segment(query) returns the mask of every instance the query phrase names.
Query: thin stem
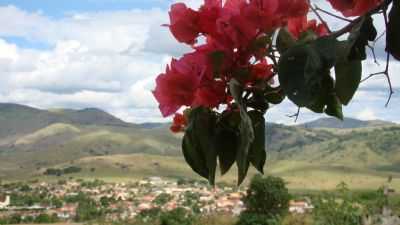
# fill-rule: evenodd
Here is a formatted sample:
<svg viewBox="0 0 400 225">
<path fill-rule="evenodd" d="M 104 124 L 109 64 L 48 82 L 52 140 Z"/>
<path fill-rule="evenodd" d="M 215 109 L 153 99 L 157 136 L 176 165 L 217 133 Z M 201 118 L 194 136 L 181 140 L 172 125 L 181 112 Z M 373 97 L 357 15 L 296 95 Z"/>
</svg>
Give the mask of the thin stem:
<svg viewBox="0 0 400 225">
<path fill-rule="evenodd" d="M 329 27 L 327 23 L 321 16 L 318 12 L 315 7 L 318 7 L 316 6 L 312 7 L 309 1 L 310 7 L 313 12 L 318 18 L 324 26 L 325 26 L 329 33 L 333 33 L 332 32 Z"/>
<path fill-rule="evenodd" d="M 389 88 L 389 94 L 385 107 L 389 107 L 388 106 L 392 97 L 394 93 L 392 82 L 389 74 L 390 60 L 390 54 L 391 53 L 387 52 L 386 59 L 386 63 L 385 70 L 381 72 L 373 73 L 368 76 L 361 81 L 362 82 L 363 82 L 375 76 L 380 75 L 384 75 L 387 80 Z M 387 13 L 385 9 L 382 14 L 383 14 L 386 27 L 388 26 Z"/>
<path fill-rule="evenodd" d="M 374 14 L 379 13 L 383 11 L 384 14 L 386 14 L 386 11 L 388 7 L 392 2 L 394 0 L 385 0 L 383 3 L 373 10 L 367 13 L 363 16 L 361 16 L 351 21 L 348 25 L 337 31 L 332 33 L 331 36 L 337 38 L 351 31 L 355 25 L 356 26 L 360 21 L 362 21 L 365 16 L 370 16 Z M 387 20 L 386 16 L 385 15 L 385 20 Z"/>
<path fill-rule="evenodd" d="M 292 115 L 288 115 L 289 118 L 295 118 L 295 122 L 294 120 L 295 124 L 298 120 L 300 113 L 301 109 L 299 106 L 298 109 L 296 113 Z"/>
<path fill-rule="evenodd" d="M 316 11 L 320 11 L 328 15 L 341 20 L 349 22 L 352 22 L 352 20 L 342 17 L 336 15 L 317 6 L 318 5 L 315 5 L 315 9 Z"/>
</svg>

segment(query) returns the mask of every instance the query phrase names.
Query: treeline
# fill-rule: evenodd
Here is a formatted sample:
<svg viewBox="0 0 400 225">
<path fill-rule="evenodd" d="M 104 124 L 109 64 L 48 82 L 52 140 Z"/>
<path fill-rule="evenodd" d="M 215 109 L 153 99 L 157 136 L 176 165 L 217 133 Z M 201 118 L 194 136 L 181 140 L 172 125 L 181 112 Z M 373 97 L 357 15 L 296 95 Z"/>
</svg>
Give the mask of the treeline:
<svg viewBox="0 0 400 225">
<path fill-rule="evenodd" d="M 53 168 L 48 168 L 44 173 L 44 175 L 53 176 L 61 176 L 67 174 L 78 173 L 82 171 L 82 168 L 74 166 L 69 166 L 71 167 L 61 168 L 63 169 Z"/>
<path fill-rule="evenodd" d="M 0 218 L 0 224 L 32 224 L 30 223 L 39 224 L 50 224 L 59 222 L 59 220 L 56 214 L 50 215 L 43 213 L 35 217 L 31 216 L 23 216 L 19 214 L 14 214 L 7 217 Z"/>
</svg>

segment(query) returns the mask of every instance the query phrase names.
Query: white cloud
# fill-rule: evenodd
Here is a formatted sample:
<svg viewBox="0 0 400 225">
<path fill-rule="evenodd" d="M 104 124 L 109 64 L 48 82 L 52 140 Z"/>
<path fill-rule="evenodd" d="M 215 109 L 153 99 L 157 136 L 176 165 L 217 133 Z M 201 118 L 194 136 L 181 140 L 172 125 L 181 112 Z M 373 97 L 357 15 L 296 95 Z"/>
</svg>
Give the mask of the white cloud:
<svg viewBox="0 0 400 225">
<path fill-rule="evenodd" d="M 372 109 L 368 108 L 365 109 L 359 112 L 356 116 L 356 118 L 360 119 L 361 120 L 373 120 L 377 119 L 377 117 L 375 113 Z"/>
<path fill-rule="evenodd" d="M 0 7 L 0 79 L 0 102 L 14 102 L 42 108 L 67 107 L 75 108 L 96 107 L 104 109 L 123 119 L 134 122 L 153 121 L 163 120 L 151 92 L 154 87 L 154 78 L 163 70 L 172 56 L 177 57 L 190 49 L 186 46 L 176 42 L 167 28 L 160 25 L 168 23 L 168 11 L 160 9 L 113 11 L 68 14 L 62 18 L 56 19 L 48 17 L 39 12 L 35 13 L 25 11 L 13 6 Z M 384 77 L 376 77 L 361 85 L 362 89 L 356 96 L 353 103 L 345 109 L 345 114 L 349 116 L 386 118 L 396 120 L 395 113 L 386 113 L 390 110 L 383 108 L 387 95 Z M 287 116 L 296 113 L 297 109 L 292 103 L 286 101 L 281 105 L 273 107 L 267 114 L 267 121 L 293 123 L 294 119 Z M 48 48 L 42 49 L 26 48 L 5 41 L 7 37 L 18 37 L 28 42 L 44 44 Z M 393 84 L 396 88 L 400 88 L 400 77 L 394 74 L 400 70 L 400 64 L 393 63 L 391 69 Z M 314 120 L 318 115 L 303 109 L 298 122 Z M 364 76 L 383 69 L 368 61 L 365 65 Z M 344 22 L 324 15 L 334 29 L 339 28 Z M 202 0 L 184 0 L 189 6 L 196 8 L 201 4 Z M 326 1 L 316 1 L 322 8 L 329 8 Z M 398 113 L 399 107 L 392 105 L 392 110 Z M 370 111 L 359 111 L 368 106 Z M 380 60 L 381 66 L 385 62 Z M 377 21 L 380 27 L 382 22 Z"/>
<path fill-rule="evenodd" d="M 0 23 L 8 24 L 0 27 L 0 102 L 14 102 L 43 108 L 56 107 L 70 107 L 74 108 L 93 107 L 98 107 L 117 114 L 128 120 L 145 120 L 147 115 L 151 119 L 160 118 L 156 103 L 150 91 L 154 88 L 154 77 L 165 69 L 165 65 L 172 55 L 179 56 L 185 50 L 184 46 L 176 43 L 168 32 L 168 28 L 160 26 L 168 21 L 167 13 L 157 9 L 101 12 L 73 14 L 64 18 L 55 20 L 38 13 L 32 13 L 26 12 L 13 6 L 0 7 Z M 49 49 L 27 49 L 7 42 L 1 37 L 19 37 L 27 41 L 42 42 L 49 44 Z"/>
</svg>

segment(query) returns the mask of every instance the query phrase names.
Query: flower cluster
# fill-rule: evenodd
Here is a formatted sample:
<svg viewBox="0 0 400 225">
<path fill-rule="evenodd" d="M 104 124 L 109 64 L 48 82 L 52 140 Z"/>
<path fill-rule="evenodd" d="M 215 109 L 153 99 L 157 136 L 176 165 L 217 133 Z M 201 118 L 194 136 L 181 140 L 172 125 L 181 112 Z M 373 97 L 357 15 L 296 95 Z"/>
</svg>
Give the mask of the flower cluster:
<svg viewBox="0 0 400 225">
<path fill-rule="evenodd" d="M 266 57 L 269 53 L 273 33 L 276 29 L 287 25 L 294 37 L 298 37 L 301 33 L 310 29 L 321 35 L 327 34 L 327 29 L 322 24 L 318 25 L 315 20 L 307 21 L 307 15 L 309 7 L 307 0 L 228 0 L 223 4 L 222 0 L 205 0 L 204 4 L 197 10 L 193 10 L 182 3 L 177 3 L 171 6 L 169 28 L 174 37 L 180 42 L 190 45 L 194 51 L 184 55 L 179 59 L 173 59 L 166 71 L 158 76 L 156 82 L 156 87 L 153 93 L 159 103 L 159 107 L 164 117 L 172 115 L 178 111 L 183 105 L 191 107 L 202 106 L 210 108 L 216 108 L 223 104 L 229 105 L 232 99 L 227 86 L 230 79 L 234 77 L 238 80 L 247 88 L 254 88 L 258 83 L 268 82 L 276 72 Z"/>
<path fill-rule="evenodd" d="M 375 8 L 379 6 L 383 1 L 384 0 L 328 0 L 331 4 L 333 8 L 339 11 L 345 16 L 347 17 L 358 16 L 362 15 Z"/>
<path fill-rule="evenodd" d="M 353 19 L 346 19 L 333 15 L 337 19 L 341 19 L 349 23 L 332 33 L 320 13 L 333 14 L 329 12 L 309 5 L 310 0 L 205 0 L 199 9 L 192 9 L 181 3 L 172 4 L 169 14 L 171 23 L 167 26 L 177 41 L 189 45 L 192 50 L 178 59 L 172 59 L 165 72 L 158 75 L 153 93 L 159 104 L 160 111 L 165 118 L 175 114 L 171 128 L 171 132 L 184 132 L 182 143 L 182 151 L 186 161 L 194 171 L 214 185 L 217 164 L 224 175 L 236 162 L 238 170 L 238 184 L 242 183 L 251 165 L 262 173 L 266 161 L 265 140 L 265 114 L 271 105 L 279 104 L 286 98 L 299 107 L 303 107 L 317 113 L 323 113 L 340 119 L 344 118 L 342 107 L 348 104 L 354 96 L 362 79 L 362 61 L 366 59 L 366 48 L 370 41 L 376 41 L 378 32 L 373 22 L 373 14 L 382 13 L 387 16 L 386 24 L 386 51 L 397 59 L 400 54 L 399 38 L 400 0 L 326 0 L 346 17 L 359 16 Z M 321 23 L 314 19 L 308 20 L 308 12 L 313 12 Z M 390 93 L 394 93 L 389 78 Z M 185 108 L 183 115 L 178 112 Z M 389 65 L 387 61 L 385 76 Z"/>
<path fill-rule="evenodd" d="M 166 71 L 158 76 L 156 82 L 156 87 L 153 93 L 159 104 L 160 111 L 164 117 L 171 116 L 183 106 L 193 107 L 200 106 L 211 108 L 216 108 L 223 104 L 229 105 L 232 100 L 227 85 L 231 78 L 236 78 L 247 88 L 255 87 L 260 82 L 269 82 L 276 73 L 268 57 L 270 52 L 273 32 L 279 28 L 286 27 L 294 39 L 299 39 L 302 33 L 310 30 L 320 37 L 328 34 L 328 28 L 323 24 L 317 24 L 317 20 L 306 20 L 309 9 L 308 0 L 225 0 L 205 0 L 203 5 L 197 10 L 189 8 L 183 3 L 176 3 L 171 6 L 169 29 L 177 41 L 190 45 L 194 51 L 184 55 L 179 59 L 173 59 Z M 380 4 L 383 0 L 328 0 L 334 8 L 340 11 L 346 16 L 362 15 Z"/>
</svg>

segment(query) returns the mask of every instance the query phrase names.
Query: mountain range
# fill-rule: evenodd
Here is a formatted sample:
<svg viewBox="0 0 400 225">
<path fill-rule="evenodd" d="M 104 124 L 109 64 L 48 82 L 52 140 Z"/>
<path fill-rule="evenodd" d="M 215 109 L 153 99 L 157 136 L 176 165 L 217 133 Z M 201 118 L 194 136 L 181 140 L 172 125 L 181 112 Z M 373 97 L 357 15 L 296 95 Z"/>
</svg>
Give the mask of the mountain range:
<svg viewBox="0 0 400 225">
<path fill-rule="evenodd" d="M 185 177 L 198 178 L 183 161 L 180 146 L 182 135 L 170 133 L 169 124 L 157 123 L 134 124 L 125 122 L 100 109 L 90 108 L 80 110 L 64 109 L 56 109 L 44 110 L 16 104 L 2 103 L 0 109 L 0 179 L 9 180 L 47 178 L 43 174 L 46 169 L 78 166 L 82 168 L 82 172 L 73 176 L 118 179 L 132 179 L 146 176 Z M 280 124 L 268 123 L 266 135 L 268 158 L 266 169 L 268 173 L 285 177 L 294 188 L 320 189 L 331 188 L 343 179 L 357 188 L 369 188 L 369 186 L 377 185 L 389 175 L 400 178 L 400 125 L 384 121 L 364 121 L 348 118 L 343 121 L 331 118 L 323 118 L 308 123 L 290 126 Z M 234 171 L 220 180 L 231 182 L 235 177 Z"/>
</svg>

